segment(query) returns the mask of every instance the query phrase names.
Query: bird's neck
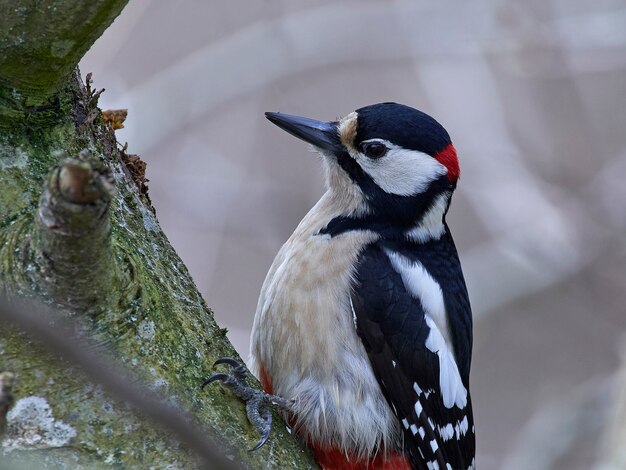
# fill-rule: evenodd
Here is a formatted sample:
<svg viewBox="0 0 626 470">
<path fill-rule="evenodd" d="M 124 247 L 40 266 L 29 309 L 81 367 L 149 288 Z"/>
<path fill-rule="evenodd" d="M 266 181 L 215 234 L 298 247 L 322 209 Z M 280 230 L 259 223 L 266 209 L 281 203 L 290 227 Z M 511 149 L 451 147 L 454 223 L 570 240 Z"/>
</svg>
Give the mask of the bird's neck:
<svg viewBox="0 0 626 470">
<path fill-rule="evenodd" d="M 445 234 L 445 216 L 449 206 L 451 195 L 450 191 L 435 193 L 427 193 L 400 201 L 387 201 L 387 205 L 371 205 L 369 210 L 354 214 L 334 216 L 329 222 L 319 233 L 329 235 L 333 237 L 349 231 L 369 231 L 377 233 L 381 239 L 396 240 L 404 240 L 414 243 L 425 243 L 439 239 Z"/>
</svg>

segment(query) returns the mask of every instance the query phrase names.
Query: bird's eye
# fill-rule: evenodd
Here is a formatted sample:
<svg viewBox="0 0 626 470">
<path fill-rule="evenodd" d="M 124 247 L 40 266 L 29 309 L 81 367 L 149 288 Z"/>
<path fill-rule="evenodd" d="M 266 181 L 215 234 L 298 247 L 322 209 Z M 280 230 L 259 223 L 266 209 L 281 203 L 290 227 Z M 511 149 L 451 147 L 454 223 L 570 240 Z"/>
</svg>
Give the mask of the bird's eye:
<svg viewBox="0 0 626 470">
<path fill-rule="evenodd" d="M 383 143 L 377 142 L 369 142 L 361 144 L 361 152 L 368 157 L 373 159 L 377 159 L 382 157 L 386 154 L 388 149 Z"/>
</svg>

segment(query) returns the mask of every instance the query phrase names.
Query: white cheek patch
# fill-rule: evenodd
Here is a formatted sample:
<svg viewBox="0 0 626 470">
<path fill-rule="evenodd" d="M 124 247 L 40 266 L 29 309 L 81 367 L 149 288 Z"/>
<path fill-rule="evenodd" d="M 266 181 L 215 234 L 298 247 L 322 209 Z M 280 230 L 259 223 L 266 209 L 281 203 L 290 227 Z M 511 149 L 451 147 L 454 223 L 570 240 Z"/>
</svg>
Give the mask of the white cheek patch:
<svg viewBox="0 0 626 470">
<path fill-rule="evenodd" d="M 446 167 L 429 155 L 418 151 L 404 149 L 382 139 L 372 139 L 378 142 L 384 143 L 389 149 L 386 155 L 378 159 L 374 160 L 360 154 L 354 154 L 353 157 L 363 169 L 381 189 L 388 193 L 403 196 L 408 196 L 425 192 L 431 182 L 448 173 Z"/>
</svg>

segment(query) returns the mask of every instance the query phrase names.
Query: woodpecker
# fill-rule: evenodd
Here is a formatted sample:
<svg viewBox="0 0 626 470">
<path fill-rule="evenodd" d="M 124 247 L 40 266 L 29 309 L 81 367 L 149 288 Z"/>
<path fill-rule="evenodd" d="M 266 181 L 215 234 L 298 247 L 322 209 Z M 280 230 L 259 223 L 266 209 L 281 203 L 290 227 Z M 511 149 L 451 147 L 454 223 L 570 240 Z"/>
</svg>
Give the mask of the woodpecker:
<svg viewBox="0 0 626 470">
<path fill-rule="evenodd" d="M 263 404 L 271 403 L 284 410 L 291 429 L 307 443 L 322 468 L 335 470 L 390 469 L 466 470 L 475 468 L 475 437 L 469 383 L 472 342 L 472 317 L 468 295 L 457 251 L 445 219 L 460 173 L 456 151 L 446 130 L 432 116 L 398 103 L 380 103 L 361 108 L 336 121 L 326 122 L 279 113 L 267 112 L 266 117 L 280 128 L 312 145 L 321 154 L 326 172 L 327 191 L 304 218 L 280 250 L 267 274 L 259 299 L 251 337 L 251 364 L 265 391 L 264 398 L 250 393 L 240 367 L 235 377 L 217 373 L 205 383 L 219 379 L 246 399 L 256 400 L 257 412 L 248 414 L 264 434 L 261 445 L 269 434 L 269 414 Z"/>
</svg>

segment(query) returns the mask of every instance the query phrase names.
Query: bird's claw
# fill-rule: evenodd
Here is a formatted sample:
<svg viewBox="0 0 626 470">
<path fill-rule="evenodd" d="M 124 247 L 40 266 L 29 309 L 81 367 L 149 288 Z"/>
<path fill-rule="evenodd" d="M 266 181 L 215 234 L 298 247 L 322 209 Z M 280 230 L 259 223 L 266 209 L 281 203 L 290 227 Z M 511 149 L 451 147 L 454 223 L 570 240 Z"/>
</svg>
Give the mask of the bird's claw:
<svg viewBox="0 0 626 470">
<path fill-rule="evenodd" d="M 259 434 L 261 434 L 261 438 L 255 446 L 250 451 L 256 450 L 264 445 L 269 438 L 270 434 L 273 416 L 270 408 L 272 396 L 264 392 L 256 390 L 258 393 L 246 402 L 246 410 L 249 422 L 253 425 Z"/>
<path fill-rule="evenodd" d="M 269 428 L 268 431 L 264 433 L 263 434 L 261 438 L 258 442 L 253 448 L 249 449 L 250 452 L 253 452 L 257 450 L 265 444 L 269 438 L 270 434 Z"/>
<path fill-rule="evenodd" d="M 228 357 L 224 357 L 217 360 L 214 365 L 226 364 L 233 368 L 232 375 L 224 373 L 216 373 L 207 378 L 202 384 L 202 388 L 215 381 L 221 381 L 223 385 L 228 388 L 246 403 L 246 409 L 248 420 L 255 428 L 260 435 L 261 433 L 261 438 L 258 442 L 250 451 L 255 451 L 264 445 L 269 438 L 271 429 L 272 419 L 272 414 L 270 406 L 276 406 L 283 411 L 287 411 L 290 406 L 290 402 L 280 397 L 268 394 L 249 385 L 247 379 L 247 371 L 244 365 L 232 358 Z"/>
<path fill-rule="evenodd" d="M 215 380 L 219 380 L 227 386 L 229 386 L 229 382 L 235 381 L 248 388 L 247 375 L 247 371 L 245 365 L 230 357 L 223 357 L 214 362 L 214 367 L 223 364 L 229 365 L 233 367 L 233 375 L 229 375 L 224 373 L 217 373 L 212 375 L 203 382 L 202 388 Z"/>
<path fill-rule="evenodd" d="M 234 371 L 237 376 L 241 374 L 241 378 L 245 378 L 246 370 L 245 366 L 241 363 L 233 358 L 229 357 L 223 357 L 215 361 L 214 367 L 218 365 L 224 364 L 232 366 Z"/>
<path fill-rule="evenodd" d="M 214 374 L 213 374 L 204 381 L 201 387 L 203 389 L 209 384 L 217 380 L 224 382 L 225 382 L 231 377 L 224 373 L 216 373 Z"/>
</svg>

